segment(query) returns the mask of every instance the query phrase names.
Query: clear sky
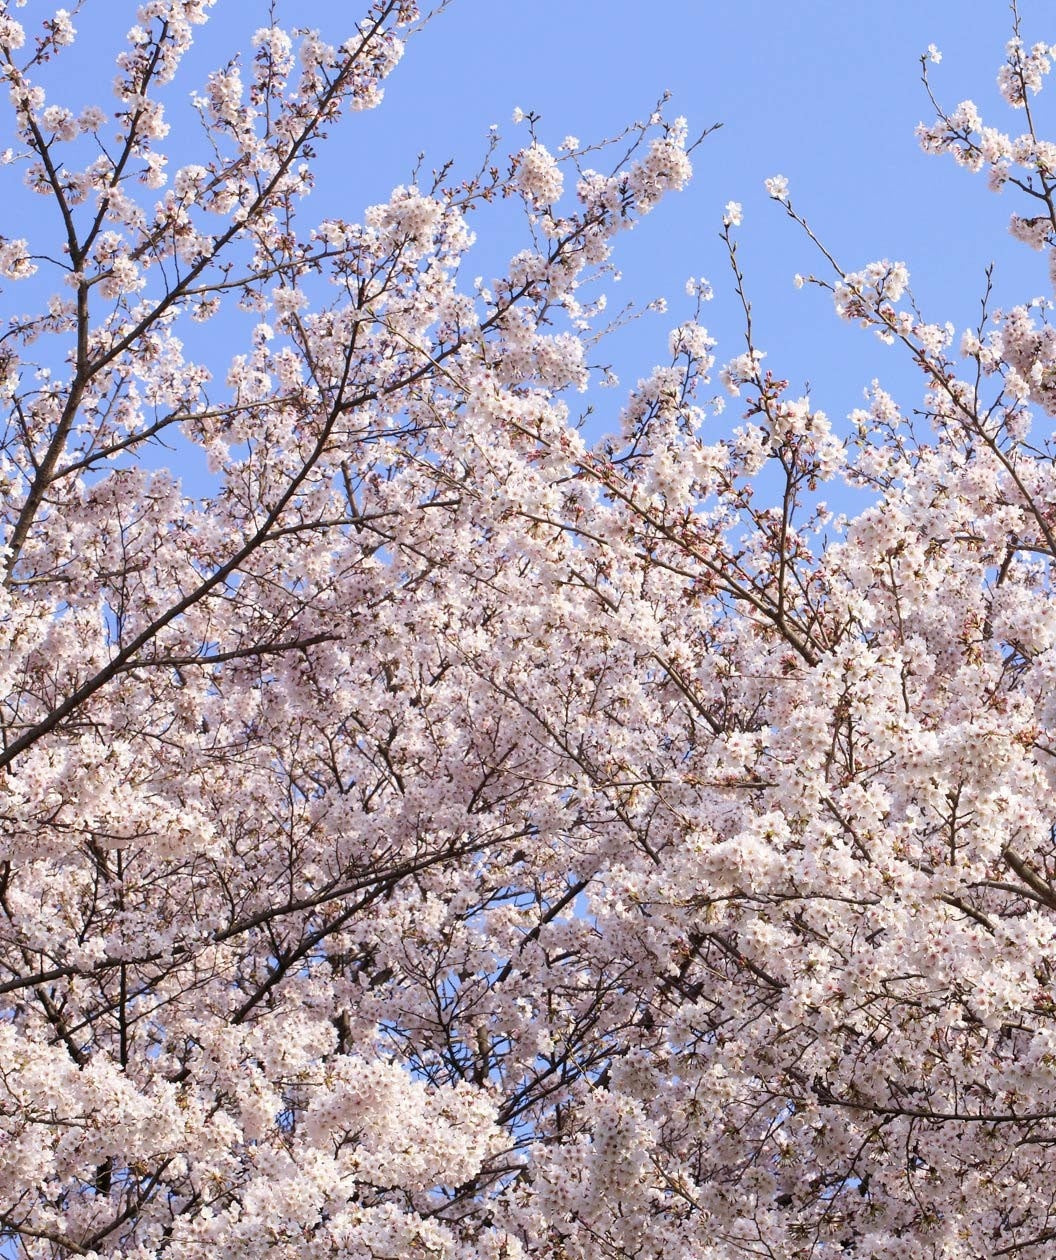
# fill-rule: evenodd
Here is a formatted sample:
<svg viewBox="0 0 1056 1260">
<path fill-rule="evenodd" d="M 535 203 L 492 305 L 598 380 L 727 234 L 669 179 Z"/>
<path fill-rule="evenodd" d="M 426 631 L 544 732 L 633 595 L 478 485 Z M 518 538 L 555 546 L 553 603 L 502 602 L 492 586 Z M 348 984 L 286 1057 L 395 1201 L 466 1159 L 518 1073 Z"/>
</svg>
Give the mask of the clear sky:
<svg viewBox="0 0 1056 1260">
<path fill-rule="evenodd" d="M 754 303 L 758 339 L 776 373 L 813 386 L 814 399 L 838 419 L 860 403 L 862 387 L 877 375 L 910 408 L 920 399 L 920 383 L 896 351 L 838 322 L 824 293 L 793 289 L 792 276 L 821 264 L 812 247 L 762 190 L 765 176 L 787 175 L 794 203 L 848 268 L 881 257 L 905 260 L 927 318 L 963 326 L 975 320 L 986 263 L 996 260 L 998 299 L 1008 305 L 1047 291 L 1044 261 L 1006 233 L 1016 196 L 989 194 L 982 179 L 919 151 L 913 132 L 932 113 L 920 82 L 919 56 L 931 42 L 943 50 L 943 64 L 931 67 L 937 95 L 949 107 L 971 96 L 991 123 L 1016 133 L 1023 122 L 1000 102 L 994 82 L 1012 22 L 1003 0 L 489 0 L 450 0 L 449 8 L 412 41 L 379 110 L 346 118 L 322 155 L 317 191 L 304 211 L 311 218 L 337 213 L 351 220 L 409 176 L 420 150 L 427 169 L 451 158 L 467 173 L 477 168 L 491 123 L 500 124 L 506 153 L 525 141 L 510 119 L 515 106 L 541 114 L 540 138 L 555 148 L 569 132 L 586 141 L 616 132 L 631 119 L 647 115 L 663 90 L 695 129 L 724 124 L 695 154 L 696 180 L 617 244 L 624 281 L 610 294 L 610 310 L 629 298 L 668 297 L 671 312 L 634 325 L 613 349 L 614 366 L 627 384 L 665 355 L 667 329 L 689 310 L 683 287 L 689 275 L 709 277 L 717 295 L 704 316 L 724 359 L 742 351 L 741 329 L 719 230 L 723 205 L 733 198 L 745 206 L 741 259 Z M 125 0 L 87 0 L 75 18 L 81 37 L 64 64 L 53 100 L 73 106 L 109 103 L 113 59 L 136 8 Z M 247 45 L 250 32 L 269 21 L 267 0 L 220 0 L 175 90 L 186 100 L 208 71 Z M 277 0 L 279 23 L 320 25 L 329 38 L 345 39 L 359 10 L 355 0 Z M 1022 0 L 1027 42 L 1056 39 L 1056 16 L 1043 0 Z M 482 224 L 479 272 L 492 275 L 500 260 L 525 244 L 523 234 L 485 238 Z M 174 112 L 174 163 L 202 158 Z M 598 428 L 612 427 L 621 395 L 601 393 Z M 20 19 L 46 17 L 52 5 L 31 0 Z M 1043 120 L 1049 99 L 1042 94 L 1037 108 Z M 0 229 L 17 236 L 19 223 Z"/>
<path fill-rule="evenodd" d="M 860 403 L 861 387 L 876 375 L 898 386 L 907 407 L 919 400 L 921 386 L 895 350 L 836 320 L 826 294 L 792 288 L 792 275 L 820 264 L 813 248 L 767 196 L 761 181 L 778 171 L 789 178 L 793 200 L 846 267 L 883 257 L 905 260 L 926 316 L 961 327 L 976 319 L 985 265 L 996 261 L 998 298 L 1009 305 L 1048 291 L 1044 260 L 1007 236 L 1015 193 L 988 193 L 984 180 L 919 150 L 913 128 L 933 117 L 920 78 L 919 55 L 933 42 L 944 60 L 929 70 L 939 99 L 950 108 L 970 96 L 990 123 L 1016 134 L 1024 121 L 1001 103 L 994 81 L 1012 28 L 1009 8 L 999 0 L 670 0 L 456 0 L 409 48 L 380 116 L 353 120 L 364 136 L 362 180 L 351 178 L 347 192 L 356 204 L 404 173 L 410 155 L 422 148 L 430 161 L 477 154 L 488 124 L 498 121 L 512 148 L 518 132 L 508 123 L 514 105 L 542 114 L 541 137 L 555 146 L 567 132 L 585 139 L 613 132 L 669 89 L 673 107 L 699 129 L 720 121 L 724 126 L 696 151 L 694 185 L 668 201 L 619 246 L 624 290 L 638 297 L 668 296 L 674 316 L 684 307 L 683 284 L 689 275 L 708 275 L 717 293 L 704 318 L 720 341 L 719 358 L 741 352 L 741 330 L 718 228 L 726 200 L 744 203 L 741 256 L 754 302 L 759 339 L 775 370 L 797 382 L 808 380 L 834 418 Z M 663 353 L 670 316 L 657 316 L 636 326 L 620 345 L 623 379 L 630 381 Z M 1039 0 L 1024 0 L 1021 9 L 1025 39 L 1056 41 L 1054 10 Z M 1056 97 L 1056 81 L 1037 101 L 1042 120 Z"/>
</svg>

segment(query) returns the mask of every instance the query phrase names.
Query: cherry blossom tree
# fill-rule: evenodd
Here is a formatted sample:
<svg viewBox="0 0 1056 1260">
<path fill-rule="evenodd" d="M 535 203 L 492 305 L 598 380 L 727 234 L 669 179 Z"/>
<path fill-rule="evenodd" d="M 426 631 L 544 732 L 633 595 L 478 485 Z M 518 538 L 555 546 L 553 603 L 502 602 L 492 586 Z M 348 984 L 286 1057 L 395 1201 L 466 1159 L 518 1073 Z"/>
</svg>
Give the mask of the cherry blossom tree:
<svg viewBox="0 0 1056 1260">
<path fill-rule="evenodd" d="M 755 343 L 732 202 L 722 225 L 748 340 L 711 386 L 715 346 L 696 313 L 672 331 L 668 359 L 630 392 L 608 439 L 587 440 L 578 393 L 592 381 L 614 238 L 689 179 L 692 136 L 661 110 L 610 145 L 548 144 L 531 114 L 524 144 L 507 158 L 498 139 L 475 177 L 421 176 L 354 221 L 310 219 L 313 156 L 346 111 L 370 108 L 424 14 L 412 0 L 376 0 L 339 47 L 306 30 L 260 29 L 246 58 L 215 71 L 197 98 L 199 161 L 169 166 L 164 102 L 211 0 L 148 0 L 118 60 L 117 109 L 50 105 L 45 86 L 77 34 L 65 10 L 33 29 L 0 4 L 0 59 L 13 114 L 10 174 L 36 194 L 51 244 L 3 236 L 0 263 L 13 302 L 0 345 L 4 413 L 0 923 L 0 1249 L 5 1257 L 528 1260 L 1048 1257 L 1056 1245 L 1056 600 L 1049 573 L 1056 554 L 1056 339 L 1044 300 L 991 312 L 962 336 L 919 312 L 900 261 L 846 269 L 817 242 L 779 175 L 767 187 L 814 244 L 837 313 L 902 348 L 927 381 L 922 409 L 907 415 L 878 383 L 846 428 L 794 393 Z M 921 141 L 1017 196 L 1013 234 L 1056 259 L 1056 147 L 1036 134 L 1032 108 L 1052 51 L 1021 39 L 1017 17 L 999 83 L 1020 135 L 987 126 L 969 101 L 922 130 Z M 470 284 L 462 274 L 473 211 L 496 199 L 524 205 L 525 233 L 503 279 Z M 208 487 L 183 485 L 171 469 L 172 446 L 209 464 Z M 864 504 L 854 520 L 834 520 L 821 499 L 844 493 Z M 216 375 L 214 328 L 241 351 Z"/>
</svg>

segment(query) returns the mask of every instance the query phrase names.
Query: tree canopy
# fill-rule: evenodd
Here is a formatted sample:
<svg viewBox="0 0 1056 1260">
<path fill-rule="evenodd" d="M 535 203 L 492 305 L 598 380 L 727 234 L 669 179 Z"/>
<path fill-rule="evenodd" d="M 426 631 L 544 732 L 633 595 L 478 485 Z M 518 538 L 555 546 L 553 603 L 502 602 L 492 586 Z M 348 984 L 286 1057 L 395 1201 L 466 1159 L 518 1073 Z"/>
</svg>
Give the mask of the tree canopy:
<svg viewBox="0 0 1056 1260">
<path fill-rule="evenodd" d="M 919 409 L 906 414 L 879 383 L 846 422 L 827 419 L 756 345 L 732 202 L 721 225 L 747 330 L 744 351 L 717 361 L 698 286 L 659 366 L 628 392 L 607 437 L 586 430 L 582 394 L 599 375 L 606 287 L 619 236 L 686 183 L 708 146 L 664 108 L 607 143 L 554 142 L 531 115 L 512 154 L 498 136 L 476 175 L 423 174 L 353 220 L 311 218 L 314 155 L 348 110 L 369 109 L 425 15 L 412 0 L 375 0 L 339 46 L 310 31 L 266 27 L 199 92 L 198 161 L 168 166 L 164 98 L 211 0 L 148 0 L 128 34 L 110 108 L 51 105 L 42 86 L 75 38 L 75 13 L 25 25 L 0 4 L 0 66 L 10 97 L 9 176 L 37 193 L 53 247 L 0 236 L 0 270 L 18 307 L 0 334 L 3 582 L 0 611 L 0 1254 L 14 1258 L 381 1260 L 719 1260 L 847 1256 L 886 1260 L 1043 1260 L 1056 1246 L 1056 500 L 1056 340 L 1044 298 L 991 312 L 963 334 L 920 313 L 901 261 L 841 269 L 774 176 L 768 189 L 819 250 L 813 284 L 831 292 L 836 314 L 899 346 L 925 381 Z M 1036 133 L 1032 107 L 1054 50 L 1022 39 L 1017 13 L 998 81 L 1014 126 L 1006 135 L 965 101 L 919 136 L 1015 199 L 1012 234 L 1056 259 L 1056 146 Z M 464 272 L 476 209 L 501 199 L 525 211 L 505 276 L 471 281 Z M 208 465 L 208 485 L 180 482 L 171 448 Z M 216 345 L 238 350 L 217 378 Z M 849 520 L 825 503 L 860 503 Z"/>
</svg>

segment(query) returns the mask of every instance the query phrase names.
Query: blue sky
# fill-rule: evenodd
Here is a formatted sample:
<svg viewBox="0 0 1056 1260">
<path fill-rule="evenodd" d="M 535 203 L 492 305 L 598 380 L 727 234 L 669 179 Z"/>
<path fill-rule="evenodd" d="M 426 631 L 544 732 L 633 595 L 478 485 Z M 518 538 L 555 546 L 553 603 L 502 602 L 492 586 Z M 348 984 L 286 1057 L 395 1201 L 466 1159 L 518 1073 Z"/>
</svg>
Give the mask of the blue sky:
<svg viewBox="0 0 1056 1260">
<path fill-rule="evenodd" d="M 996 262 L 998 299 L 1010 304 L 1048 291 L 1043 259 L 1009 238 L 1006 225 L 1016 198 L 987 192 L 984 181 L 918 149 L 913 128 L 932 116 L 920 79 L 919 56 L 932 41 L 943 51 L 943 62 L 930 68 L 938 98 L 950 107 L 970 96 L 988 121 L 1015 134 L 1023 124 L 999 99 L 994 81 L 1011 28 L 1010 10 L 999 0 L 735 0 L 674 0 L 652 5 L 636 0 L 456 0 L 410 47 L 380 115 L 353 121 L 385 144 L 375 169 L 364 172 L 364 184 L 384 174 L 398 176 L 418 148 L 431 160 L 476 155 L 488 124 L 498 121 L 512 146 L 518 131 L 508 124 L 513 105 L 542 114 L 541 136 L 556 145 L 569 131 L 583 139 L 610 133 L 632 117 L 643 115 L 663 89 L 695 128 L 724 124 L 696 153 L 694 185 L 666 203 L 618 246 L 624 296 L 668 296 L 673 316 L 686 307 L 682 288 L 688 275 L 708 275 L 717 293 L 704 318 L 720 342 L 719 357 L 741 351 L 741 330 L 718 228 L 726 200 L 742 201 L 741 257 L 754 303 L 759 338 L 776 372 L 813 385 L 815 396 L 837 417 L 860 403 L 862 385 L 878 375 L 912 407 L 922 389 L 896 350 L 836 321 L 826 294 L 792 287 L 792 275 L 818 266 L 813 248 L 763 191 L 762 179 L 779 171 L 788 177 L 794 202 L 847 267 L 885 256 L 906 261 L 925 314 L 960 327 L 976 319 L 986 263 Z M 654 316 L 621 340 L 619 370 L 628 383 L 663 353 L 670 316 Z M 1049 6 L 1027 0 L 1022 7 L 1026 40 L 1056 39 Z M 1038 99 L 1043 120 L 1048 97 Z"/>
<path fill-rule="evenodd" d="M 669 298 L 670 314 L 649 317 L 621 335 L 610 355 L 625 385 L 666 355 L 667 329 L 691 309 L 683 287 L 688 276 L 708 276 L 717 294 L 703 318 L 719 342 L 719 361 L 742 351 L 742 331 L 719 230 L 723 205 L 733 198 L 745 206 L 740 255 L 754 305 L 758 340 L 772 368 L 798 386 L 810 381 L 815 401 L 837 419 L 860 403 L 862 387 L 877 375 L 908 408 L 919 400 L 920 382 L 898 352 L 837 321 L 825 294 L 792 286 L 792 275 L 820 266 L 814 249 L 763 190 L 762 179 L 779 172 L 788 177 L 794 203 L 846 267 L 883 257 L 905 260 L 926 316 L 962 327 L 976 319 L 986 263 L 997 262 L 997 300 L 1009 305 L 1047 291 L 1044 262 L 1006 233 L 1016 196 L 989 194 L 983 180 L 919 150 L 912 131 L 932 114 L 920 81 L 919 55 L 934 41 L 945 56 L 932 70 L 937 95 L 949 107 L 971 96 L 989 122 L 1015 133 L 1023 121 L 1000 103 L 994 82 L 1012 22 L 1002 0 L 665 0 L 451 0 L 450 7 L 413 40 L 379 110 L 346 118 L 322 154 L 317 191 L 304 211 L 310 221 L 335 212 L 351 220 L 408 177 L 421 150 L 427 169 L 451 159 L 467 173 L 477 168 L 491 123 L 500 124 L 507 153 L 524 142 L 526 133 L 510 123 L 514 106 L 541 114 L 540 138 L 555 148 L 567 133 L 595 140 L 648 113 L 661 92 L 672 92 L 671 112 L 686 114 L 693 130 L 723 123 L 695 154 L 696 178 L 617 245 L 623 282 L 610 290 L 610 310 L 631 299 Z M 112 61 L 136 7 L 125 0 L 88 0 L 75 18 L 81 38 L 63 63 L 53 100 L 70 105 L 109 104 Z M 183 100 L 269 20 L 267 0 L 220 0 L 174 90 Z M 330 0 L 278 0 L 279 22 L 319 25 L 330 38 L 346 38 L 359 7 Z M 525 241 L 500 218 L 465 274 L 490 273 Z M 1026 40 L 1056 39 L 1041 0 L 1023 0 Z M 173 165 L 202 157 L 179 114 L 169 110 L 175 125 Z M 621 393 L 599 393 L 597 430 L 614 427 Z M 31 0 L 22 20 L 46 16 L 52 5 Z M 22 215 L 9 200 L 9 221 Z"/>
</svg>

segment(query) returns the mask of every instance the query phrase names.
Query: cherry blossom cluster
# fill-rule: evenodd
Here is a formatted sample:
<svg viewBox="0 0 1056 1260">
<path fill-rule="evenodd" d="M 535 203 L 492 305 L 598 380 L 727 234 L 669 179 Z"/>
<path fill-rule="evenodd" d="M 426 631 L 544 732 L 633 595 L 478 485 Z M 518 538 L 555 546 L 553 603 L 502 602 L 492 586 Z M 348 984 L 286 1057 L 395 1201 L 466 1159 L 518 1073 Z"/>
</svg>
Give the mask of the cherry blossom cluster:
<svg viewBox="0 0 1056 1260">
<path fill-rule="evenodd" d="M 22 25 L 0 5 L 0 65 L 10 93 L 11 177 L 39 196 L 40 218 L 1 240 L 0 765 L 0 1252 L 29 1258 L 369 1260 L 548 1260 L 867 1256 L 875 1260 L 1043 1260 L 1056 1241 L 1056 446 L 1056 350 L 1048 300 L 1023 300 L 961 332 L 918 309 L 906 264 L 884 258 L 847 271 L 819 243 L 778 175 L 765 188 L 821 252 L 820 274 L 798 278 L 918 366 L 925 397 L 910 410 L 875 380 L 850 418 L 828 416 L 755 341 L 732 200 L 720 218 L 747 340 L 722 359 L 703 315 L 713 287 L 693 277 L 660 363 L 609 406 L 604 438 L 585 428 L 619 236 L 689 180 L 696 139 L 663 109 L 605 145 L 546 135 L 533 113 L 511 153 L 497 130 L 479 175 L 417 173 L 350 219 L 312 217 L 313 155 L 347 112 L 371 108 L 426 13 L 406 0 L 375 0 L 341 43 L 274 23 L 194 91 L 201 143 L 174 164 L 165 95 L 212 7 L 204 0 L 151 0 L 136 11 L 117 66 L 116 103 L 74 111 L 47 99 L 81 11 Z M 1056 149 L 1034 132 L 1051 46 L 1025 43 L 1016 16 L 1000 88 L 1028 129 L 1018 140 L 985 127 L 971 103 L 943 112 L 920 138 L 1019 197 L 1015 236 L 1053 253 Z M 473 211 L 499 198 L 525 212 L 505 273 L 472 281 Z M 206 470 L 197 486 L 173 472 L 171 448 Z M 826 500 L 861 506 L 835 519 Z"/>
</svg>

